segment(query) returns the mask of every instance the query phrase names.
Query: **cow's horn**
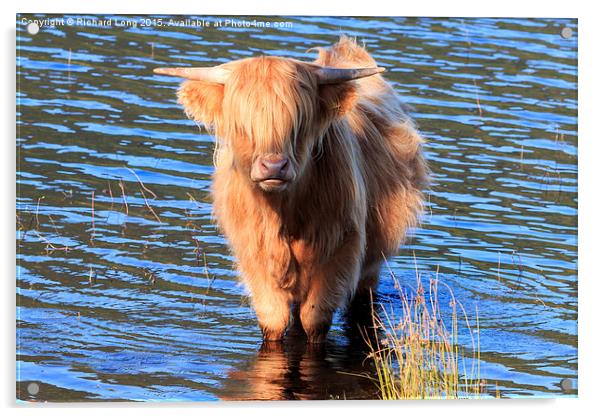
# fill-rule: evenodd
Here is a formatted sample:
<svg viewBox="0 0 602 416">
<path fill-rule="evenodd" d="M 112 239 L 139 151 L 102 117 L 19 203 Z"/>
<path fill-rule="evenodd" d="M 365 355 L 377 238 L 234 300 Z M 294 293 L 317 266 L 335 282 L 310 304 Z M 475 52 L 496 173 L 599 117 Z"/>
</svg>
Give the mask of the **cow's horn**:
<svg viewBox="0 0 602 416">
<path fill-rule="evenodd" d="M 230 70 L 222 67 L 223 66 L 217 66 L 215 67 L 190 67 L 168 68 L 157 68 L 153 70 L 154 73 L 159 74 L 180 77 L 192 80 L 203 81 L 221 84 L 224 84 L 227 80 L 230 74 Z"/>
<path fill-rule="evenodd" d="M 380 67 L 368 68 L 343 68 L 321 67 L 316 71 L 319 84 L 334 84 L 352 80 L 370 76 L 385 71 L 385 68 Z"/>
</svg>

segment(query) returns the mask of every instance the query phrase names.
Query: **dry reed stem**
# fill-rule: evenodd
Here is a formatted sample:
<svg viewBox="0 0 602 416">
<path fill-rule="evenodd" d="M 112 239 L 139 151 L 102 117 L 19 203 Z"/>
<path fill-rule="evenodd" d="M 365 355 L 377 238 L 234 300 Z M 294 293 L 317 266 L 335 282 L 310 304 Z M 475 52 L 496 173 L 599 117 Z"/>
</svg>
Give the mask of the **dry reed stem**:
<svg viewBox="0 0 602 416">
<path fill-rule="evenodd" d="M 45 237 L 38 231 L 40 226 L 39 215 L 40 201 L 46 197 L 42 196 L 37 199 L 36 209 L 35 213 L 30 222 L 29 226 L 32 230 L 42 242 L 46 244 L 46 248 L 45 248 L 47 252 L 56 251 L 63 251 L 67 252 L 71 249 L 67 246 L 58 247 L 53 244 Z M 50 217 L 52 223 L 58 236 L 60 236 L 52 218 Z M 34 218 L 36 223 L 35 228 L 31 228 Z M 25 230 L 23 237 L 24 240 L 26 234 L 28 230 Z"/>
<path fill-rule="evenodd" d="M 108 191 L 111 199 L 111 205 L 110 209 L 112 212 L 114 205 L 114 199 L 113 195 L 110 181 L 107 180 L 108 187 Z"/>
<path fill-rule="evenodd" d="M 140 190 L 146 206 L 158 222 L 162 224 L 161 220 L 152 207 L 149 203 L 144 192 L 145 189 L 149 193 L 153 196 L 153 200 L 157 198 L 157 196 L 153 191 L 146 187 L 142 181 L 139 177 L 131 168 L 127 167 L 126 167 L 136 178 L 138 181 L 140 186 Z"/>
<path fill-rule="evenodd" d="M 148 202 L 148 201 L 144 192 L 141 187 L 140 189 L 141 193 L 144 200 L 145 204 L 149 210 L 153 215 L 157 221 L 161 224 L 162 224 L 162 222 L 158 215 L 155 212 Z"/>
<path fill-rule="evenodd" d="M 39 211 L 40 201 L 46 197 L 44 196 L 42 196 L 38 198 L 37 203 L 35 215 L 36 224 L 36 228 L 37 230 L 40 226 L 39 217 L 38 218 Z"/>
<path fill-rule="evenodd" d="M 131 169 L 132 168 L 126 167 L 136 178 L 138 181 L 141 187 L 148 192 L 153 196 L 153 199 L 156 199 L 157 197 L 155 193 L 151 190 L 147 188 L 137 174 Z"/>
<path fill-rule="evenodd" d="M 96 234 L 96 225 L 94 222 L 94 215 L 95 217 L 94 210 L 94 191 L 92 191 L 92 234 L 90 237 L 90 244 L 94 244 L 94 237 Z"/>
<path fill-rule="evenodd" d="M 475 77 L 472 79 L 475 89 L 475 94 L 476 104 L 479 115 L 479 117 L 482 117 L 483 113 L 480 103 L 480 100 L 478 92 L 478 88 Z"/>
<path fill-rule="evenodd" d="M 68 80 L 70 83 L 71 79 L 71 64 L 72 52 L 71 48 L 69 48 L 68 55 Z"/>
<path fill-rule="evenodd" d="M 122 192 L 122 197 L 124 204 L 126 212 L 126 215 L 129 215 L 129 209 L 127 201 L 126 193 L 124 184 L 122 179 L 120 179 L 119 184 L 119 186 Z"/>
<path fill-rule="evenodd" d="M 57 251 L 63 251 L 67 252 L 71 250 L 68 246 L 56 247 L 58 246 L 53 245 L 47 238 L 42 235 L 41 235 L 37 229 L 33 229 L 33 232 L 37 235 L 40 240 L 46 244 L 46 248 L 44 249 L 48 252 Z"/>
</svg>

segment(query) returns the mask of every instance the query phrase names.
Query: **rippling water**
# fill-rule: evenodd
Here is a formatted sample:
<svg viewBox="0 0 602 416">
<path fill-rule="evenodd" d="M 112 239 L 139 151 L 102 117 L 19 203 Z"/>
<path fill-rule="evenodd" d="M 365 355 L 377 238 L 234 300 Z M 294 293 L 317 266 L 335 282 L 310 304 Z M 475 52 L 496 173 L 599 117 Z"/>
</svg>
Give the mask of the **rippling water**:
<svg viewBox="0 0 602 416">
<path fill-rule="evenodd" d="M 176 79 L 153 75 L 151 68 L 168 65 L 212 65 L 253 55 L 268 54 L 312 60 L 311 47 L 331 45 L 342 33 L 362 39 L 404 100 L 415 107 L 415 117 L 428 142 L 425 149 L 435 177 L 422 226 L 388 264 L 403 286 L 415 285 L 416 267 L 424 278 L 438 276 L 463 304 L 471 321 L 480 320 L 481 373 L 488 393 L 505 397 L 576 395 L 577 372 L 577 20 L 541 19 L 475 19 L 300 17 L 246 18 L 286 23 L 279 28 L 131 27 L 141 17 L 95 16 L 130 23 L 129 27 L 45 26 L 33 37 L 20 22 L 17 26 L 17 187 L 17 383 L 21 400 L 180 400 L 331 398 L 377 398 L 378 392 L 370 381 L 347 373 L 367 372 L 360 341 L 348 338 L 338 317 L 325 348 L 316 349 L 290 339 L 280 347 L 263 348 L 255 317 L 234 270 L 226 242 L 211 221 L 210 187 L 214 139 L 185 118 L 175 99 Z M 396 290 L 387 270 L 380 285 L 380 300 L 394 304 Z M 26 389 L 34 381 L 41 389 L 35 396 Z M 574 31 L 570 37 L 560 35 L 566 26 Z"/>
</svg>

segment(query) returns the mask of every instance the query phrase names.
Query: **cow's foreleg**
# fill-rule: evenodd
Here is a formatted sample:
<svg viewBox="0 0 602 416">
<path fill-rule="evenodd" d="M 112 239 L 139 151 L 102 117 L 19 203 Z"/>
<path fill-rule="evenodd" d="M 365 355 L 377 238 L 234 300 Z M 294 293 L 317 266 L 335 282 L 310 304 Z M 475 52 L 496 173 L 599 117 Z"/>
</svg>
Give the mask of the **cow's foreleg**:
<svg viewBox="0 0 602 416">
<path fill-rule="evenodd" d="M 301 308 L 301 319 L 304 330 L 310 343 L 320 343 L 324 342 L 331 325 L 333 313 L 336 309 L 336 305 L 332 305 L 330 301 L 318 290 L 312 290 L 308 295 L 308 297 Z"/>
<path fill-rule="evenodd" d="M 249 282 L 249 288 L 251 292 L 253 305 L 265 340 L 270 341 L 276 341 L 282 339 L 289 324 L 290 316 L 290 294 L 286 291 L 269 282 L 258 280 Z"/>
<path fill-rule="evenodd" d="M 329 259 L 315 268 L 309 279 L 305 300 L 301 303 L 300 314 L 301 322 L 308 337 L 308 341 L 312 343 L 319 343 L 324 342 L 331 325 L 334 311 L 348 300 L 355 290 L 358 282 L 362 258 L 361 254 L 363 243 L 361 235 L 352 232 L 346 237 L 345 241 Z"/>
</svg>

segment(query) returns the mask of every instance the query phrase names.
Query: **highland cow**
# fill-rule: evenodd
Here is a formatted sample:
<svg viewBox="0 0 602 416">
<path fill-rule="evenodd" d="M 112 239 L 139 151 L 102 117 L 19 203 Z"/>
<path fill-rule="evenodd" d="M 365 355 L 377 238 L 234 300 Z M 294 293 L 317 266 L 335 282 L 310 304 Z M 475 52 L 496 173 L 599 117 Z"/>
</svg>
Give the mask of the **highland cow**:
<svg viewBox="0 0 602 416">
<path fill-rule="evenodd" d="M 238 60 L 210 68 L 159 68 L 156 73 L 187 78 L 178 91 L 179 101 L 190 118 L 207 126 L 216 137 L 215 170 L 213 185 L 214 215 L 221 230 L 225 233 L 237 262 L 239 272 L 248 289 L 265 340 L 281 340 L 295 312 L 310 342 L 324 342 L 336 309 L 365 300 L 376 287 L 383 259 L 396 253 L 408 229 L 416 224 L 423 202 L 422 192 L 428 181 L 428 170 L 421 149 L 422 140 L 398 95 L 379 73 L 383 71 L 365 49 L 349 38 L 344 37 L 329 49 L 318 48 L 319 57 L 312 63 L 279 57 L 263 56 Z"/>
</svg>

